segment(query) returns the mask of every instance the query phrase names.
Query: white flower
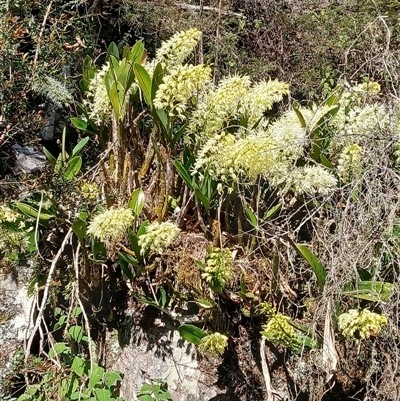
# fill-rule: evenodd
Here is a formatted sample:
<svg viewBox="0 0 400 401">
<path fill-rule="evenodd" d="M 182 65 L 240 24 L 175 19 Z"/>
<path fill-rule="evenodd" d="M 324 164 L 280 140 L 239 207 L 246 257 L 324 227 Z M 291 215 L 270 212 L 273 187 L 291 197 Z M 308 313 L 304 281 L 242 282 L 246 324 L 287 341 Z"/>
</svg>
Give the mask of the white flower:
<svg viewBox="0 0 400 401">
<path fill-rule="evenodd" d="M 95 216 L 90 223 L 87 232 L 100 240 L 109 244 L 114 244 L 119 242 L 123 239 L 128 228 L 132 226 L 135 218 L 131 209 L 123 208 L 117 209 L 109 209 Z"/>
<path fill-rule="evenodd" d="M 158 254 L 162 254 L 165 248 L 169 246 L 179 233 L 180 231 L 179 227 L 175 224 L 171 222 L 165 222 L 161 223 L 155 222 L 146 227 L 145 234 L 140 235 L 138 243 L 141 248 L 141 253 L 144 254 L 150 250 L 151 251 Z"/>
</svg>

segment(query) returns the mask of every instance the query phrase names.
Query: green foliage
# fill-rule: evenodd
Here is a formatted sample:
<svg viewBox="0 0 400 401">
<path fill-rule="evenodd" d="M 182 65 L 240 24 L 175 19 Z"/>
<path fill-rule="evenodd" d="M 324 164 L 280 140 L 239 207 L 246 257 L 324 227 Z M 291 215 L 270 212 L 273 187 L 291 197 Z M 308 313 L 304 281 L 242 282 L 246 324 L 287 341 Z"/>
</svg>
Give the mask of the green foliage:
<svg viewBox="0 0 400 401">
<path fill-rule="evenodd" d="M 146 384 L 148 383 L 143 384 L 138 394 L 138 399 L 141 401 L 161 401 L 163 400 L 168 401 L 168 400 L 172 401 L 172 397 L 170 393 L 167 389 L 167 384 L 161 380 L 155 380 L 150 384 Z"/>
<path fill-rule="evenodd" d="M 42 372 L 38 369 L 43 361 L 40 357 L 35 360 L 40 378 L 40 382 L 29 384 L 25 389 L 25 393 L 18 397 L 18 401 L 30 400 L 31 401 L 44 401 L 49 399 L 76 400 L 123 401 L 124 399 L 118 396 L 120 384 L 124 376 L 118 371 L 107 371 L 102 367 L 88 359 L 85 353 L 81 353 L 74 351 L 76 348 L 73 344 L 81 345 L 84 343 L 89 347 L 88 338 L 84 335 L 83 328 L 78 325 L 72 325 L 68 331 L 71 339 L 71 343 L 61 342 L 53 343 L 49 352 L 49 356 L 54 361 L 58 361 L 58 365 L 54 365 Z M 61 314 L 55 329 L 66 325 L 66 315 Z M 75 308 L 72 312 L 71 317 L 75 318 L 81 314 L 80 308 Z"/>
<path fill-rule="evenodd" d="M 217 292 L 221 292 L 225 287 L 228 281 L 232 278 L 233 274 L 232 268 L 233 262 L 232 254 L 230 250 L 226 248 L 221 249 L 217 248 L 209 248 L 207 256 L 204 263 L 200 261 L 196 261 L 197 264 L 203 272 L 202 276 L 208 284 L 213 291 Z"/>
</svg>

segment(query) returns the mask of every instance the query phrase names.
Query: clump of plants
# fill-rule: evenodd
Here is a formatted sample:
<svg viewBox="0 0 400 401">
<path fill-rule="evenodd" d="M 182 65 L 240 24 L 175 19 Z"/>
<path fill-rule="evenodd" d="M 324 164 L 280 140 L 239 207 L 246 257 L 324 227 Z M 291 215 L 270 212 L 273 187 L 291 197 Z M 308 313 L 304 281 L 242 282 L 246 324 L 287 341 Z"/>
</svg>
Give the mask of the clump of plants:
<svg viewBox="0 0 400 401">
<path fill-rule="evenodd" d="M 117 399 L 121 374 L 107 371 L 93 353 L 92 333 L 118 323 L 124 314 L 109 294 L 119 293 L 158 309 L 176 322 L 182 338 L 196 345 L 199 352 L 211 358 L 222 358 L 238 334 L 238 325 L 254 325 L 255 341 L 262 335 L 260 350 L 265 386 L 271 387 L 263 344 L 274 344 L 283 352 L 301 353 L 311 347 L 324 361 L 317 373 L 320 378 L 337 370 L 336 347 L 346 347 L 343 337 L 366 338 L 385 334 L 385 327 L 390 325 L 391 313 L 373 314 L 363 305 L 361 313 L 349 306 L 354 303 L 384 304 L 395 294 L 396 270 L 384 258 L 394 259 L 370 240 L 368 246 L 354 234 L 352 224 L 373 238 L 373 217 L 396 215 L 395 203 L 391 197 L 392 214 L 387 214 L 381 199 L 396 178 L 391 175 L 391 184 L 380 188 L 378 204 L 371 200 L 371 188 L 386 182 L 370 174 L 392 170 L 395 150 L 375 136 L 392 130 L 394 144 L 400 139 L 380 97 L 380 86 L 371 81 L 358 85 L 339 84 L 322 103 L 302 106 L 295 102 L 279 114 L 267 113 L 291 94 L 288 83 L 270 79 L 255 81 L 246 75 L 232 74 L 214 82 L 210 64 L 194 62 L 193 53 L 203 34 L 192 28 L 163 42 L 152 60 L 148 57 L 142 42 L 120 48 L 112 42 L 102 63 L 85 57 L 81 84 L 82 96 L 70 123 L 85 135 L 68 155 L 64 134 L 59 158 L 45 151 L 55 178 L 26 197 L 2 206 L 0 224 L 5 233 L 21 229 L 27 245 L 19 248 L 5 241 L 0 245 L 15 259 L 28 255 L 37 259 L 42 271 L 32 281 L 39 310 L 25 348 L 25 363 L 29 361 L 34 335 L 40 333 L 40 357 L 47 357 L 55 368 L 42 376 L 39 384 L 27 375 L 26 398 L 57 392 L 64 397 Z M 203 280 L 197 293 L 182 291 L 169 258 L 176 241 L 185 239 L 190 231 L 198 232 L 208 245 L 201 260 L 192 264 Z M 45 312 L 54 307 L 49 299 L 58 299 L 65 312 L 80 308 L 79 320 L 68 312 L 58 326 L 67 325 L 63 335 L 75 342 L 51 342 L 51 333 L 43 332 Z M 307 293 L 315 301 L 325 300 L 321 311 L 307 320 L 297 299 Z M 158 384 L 145 387 L 140 396 L 144 399 L 169 399 L 169 392 Z M 86 165 L 80 151 L 93 144 L 100 151 L 95 165 Z M 370 262 L 360 253 L 356 262 L 339 263 L 337 254 L 345 259 L 361 247 L 374 255 Z M 64 385 L 48 384 L 55 372 L 66 371 Z M 377 168 L 371 156 L 371 143 L 384 162 Z M 51 297 L 55 279 L 62 283 L 63 292 Z M 189 302 L 198 308 L 188 317 L 183 310 Z M 380 234 L 381 245 L 390 243 Z M 223 315 L 224 328 L 216 317 Z M 42 346 L 49 340 L 49 352 Z"/>
</svg>

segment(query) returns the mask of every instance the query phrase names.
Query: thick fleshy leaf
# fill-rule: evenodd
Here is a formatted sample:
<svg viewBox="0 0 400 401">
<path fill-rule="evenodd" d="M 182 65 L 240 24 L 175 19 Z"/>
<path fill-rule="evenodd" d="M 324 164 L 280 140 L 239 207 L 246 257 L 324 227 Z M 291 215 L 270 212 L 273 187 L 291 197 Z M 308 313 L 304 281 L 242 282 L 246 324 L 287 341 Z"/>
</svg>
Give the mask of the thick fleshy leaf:
<svg viewBox="0 0 400 401">
<path fill-rule="evenodd" d="M 318 284 L 321 290 L 323 290 L 325 284 L 326 278 L 326 272 L 325 268 L 315 254 L 305 245 L 301 244 L 297 244 L 296 246 L 299 253 L 309 264 L 312 268 L 317 279 Z"/>
<path fill-rule="evenodd" d="M 87 129 L 87 121 L 84 120 L 84 119 L 77 117 L 72 117 L 70 120 L 74 127 L 80 130 L 84 130 L 83 131 Z"/>
<path fill-rule="evenodd" d="M 86 138 L 81 139 L 77 144 L 72 151 L 72 157 L 76 156 L 83 148 L 88 142 L 91 139 L 88 137 L 84 137 Z"/>
<path fill-rule="evenodd" d="M 208 334 L 201 329 L 196 326 L 188 324 L 185 324 L 180 327 L 179 328 L 178 330 L 182 338 L 187 341 L 196 345 L 200 345 L 201 339 L 207 335 Z"/>
<path fill-rule="evenodd" d="M 151 107 L 152 105 L 151 92 L 152 82 L 150 77 L 148 73 L 142 65 L 138 63 L 134 63 L 134 72 L 140 88 L 142 91 L 145 100 L 147 104 Z"/>
<path fill-rule="evenodd" d="M 15 204 L 20 211 L 24 214 L 30 217 L 37 219 L 38 217 L 39 221 L 42 221 L 46 222 L 49 220 L 55 217 L 52 213 L 48 211 L 42 208 L 41 207 L 40 214 L 38 208 L 31 205 L 27 203 L 23 202 L 16 201 Z"/>
<path fill-rule="evenodd" d="M 137 188 L 132 192 L 131 197 L 128 203 L 128 207 L 133 210 L 134 214 L 137 216 L 139 216 L 143 208 L 145 200 L 145 196 L 143 191 L 141 188 Z"/>
<path fill-rule="evenodd" d="M 75 156 L 68 161 L 68 164 L 64 174 L 65 179 L 71 179 L 77 175 L 80 171 L 82 166 L 82 158 L 79 156 Z"/>
</svg>

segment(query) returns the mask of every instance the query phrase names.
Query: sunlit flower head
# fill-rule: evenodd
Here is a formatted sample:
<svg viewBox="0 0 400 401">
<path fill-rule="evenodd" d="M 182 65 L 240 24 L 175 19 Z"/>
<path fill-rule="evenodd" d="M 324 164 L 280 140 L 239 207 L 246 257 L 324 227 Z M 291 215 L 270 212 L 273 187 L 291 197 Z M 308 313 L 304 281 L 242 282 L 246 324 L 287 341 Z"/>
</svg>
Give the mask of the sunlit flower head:
<svg viewBox="0 0 400 401">
<path fill-rule="evenodd" d="M 338 326 L 343 335 L 348 339 L 357 341 L 379 335 L 382 330 L 387 326 L 388 321 L 385 315 L 372 312 L 367 309 L 359 311 L 351 308 L 349 311 L 340 315 L 338 319 Z"/>
<path fill-rule="evenodd" d="M 159 109 L 165 109 L 171 117 L 176 116 L 181 118 L 185 118 L 184 111 L 186 110 L 189 99 L 204 87 L 205 83 L 209 81 L 211 77 L 211 67 L 200 65 L 196 66 L 190 65 L 184 65 L 164 77 L 163 82 L 159 87 L 154 100 L 154 106 Z"/>
<path fill-rule="evenodd" d="M 217 332 L 205 336 L 201 340 L 200 344 L 198 345 L 198 349 L 201 353 L 210 357 L 218 357 L 222 355 L 226 348 L 228 344 L 228 337 Z"/>
<path fill-rule="evenodd" d="M 175 224 L 171 222 L 165 222 L 161 223 L 155 222 L 146 227 L 144 234 L 140 235 L 138 243 L 141 248 L 141 253 L 144 254 L 149 251 L 151 251 L 158 254 L 162 254 L 163 252 L 173 241 L 176 238 L 180 231 L 179 227 Z"/>
<path fill-rule="evenodd" d="M 295 349 L 299 349 L 301 342 L 294 328 L 290 323 L 291 318 L 280 313 L 278 313 L 271 317 L 267 324 L 263 326 L 263 331 L 260 333 L 265 336 L 270 342 L 277 343 L 285 347 Z"/>
<path fill-rule="evenodd" d="M 338 170 L 341 177 L 344 182 L 350 182 L 351 180 L 360 176 L 362 170 L 361 155 L 362 148 L 358 144 L 354 144 L 348 146 L 343 149 L 340 155 L 338 162 Z"/>
<path fill-rule="evenodd" d="M 111 118 L 112 114 L 112 106 L 108 95 L 107 90 L 104 79 L 110 67 L 107 61 L 102 67 L 94 76 L 90 81 L 88 90 L 87 95 L 87 99 L 84 100 L 84 104 L 87 106 L 89 113 L 89 117 L 98 125 L 108 122 Z"/>
<path fill-rule="evenodd" d="M 197 45 L 203 33 L 195 28 L 185 31 L 176 33 L 169 40 L 162 42 L 161 47 L 157 50 L 154 64 L 161 63 L 164 69 L 168 71 L 170 69 L 182 65 L 192 52 Z"/>
<path fill-rule="evenodd" d="M 135 219 L 131 209 L 123 208 L 119 208 L 117 209 L 109 209 L 95 216 L 90 223 L 87 232 L 102 241 L 108 244 L 113 244 L 117 243 L 123 239 L 128 228 L 131 227 Z"/>
<path fill-rule="evenodd" d="M 67 88 L 65 84 L 58 80 L 49 76 L 45 76 L 41 79 L 39 79 L 33 83 L 32 88 L 34 91 L 44 96 L 49 100 L 55 105 L 60 108 L 65 106 L 69 106 L 74 100 L 73 96 Z"/>
<path fill-rule="evenodd" d="M 249 129 L 261 119 L 266 111 L 271 109 L 274 103 L 276 103 L 282 100 L 284 95 L 289 94 L 289 85 L 283 82 L 276 80 L 272 80 L 268 81 L 263 81 L 252 86 L 246 96 L 241 100 L 240 111 L 248 120 L 248 125 Z"/>
</svg>

